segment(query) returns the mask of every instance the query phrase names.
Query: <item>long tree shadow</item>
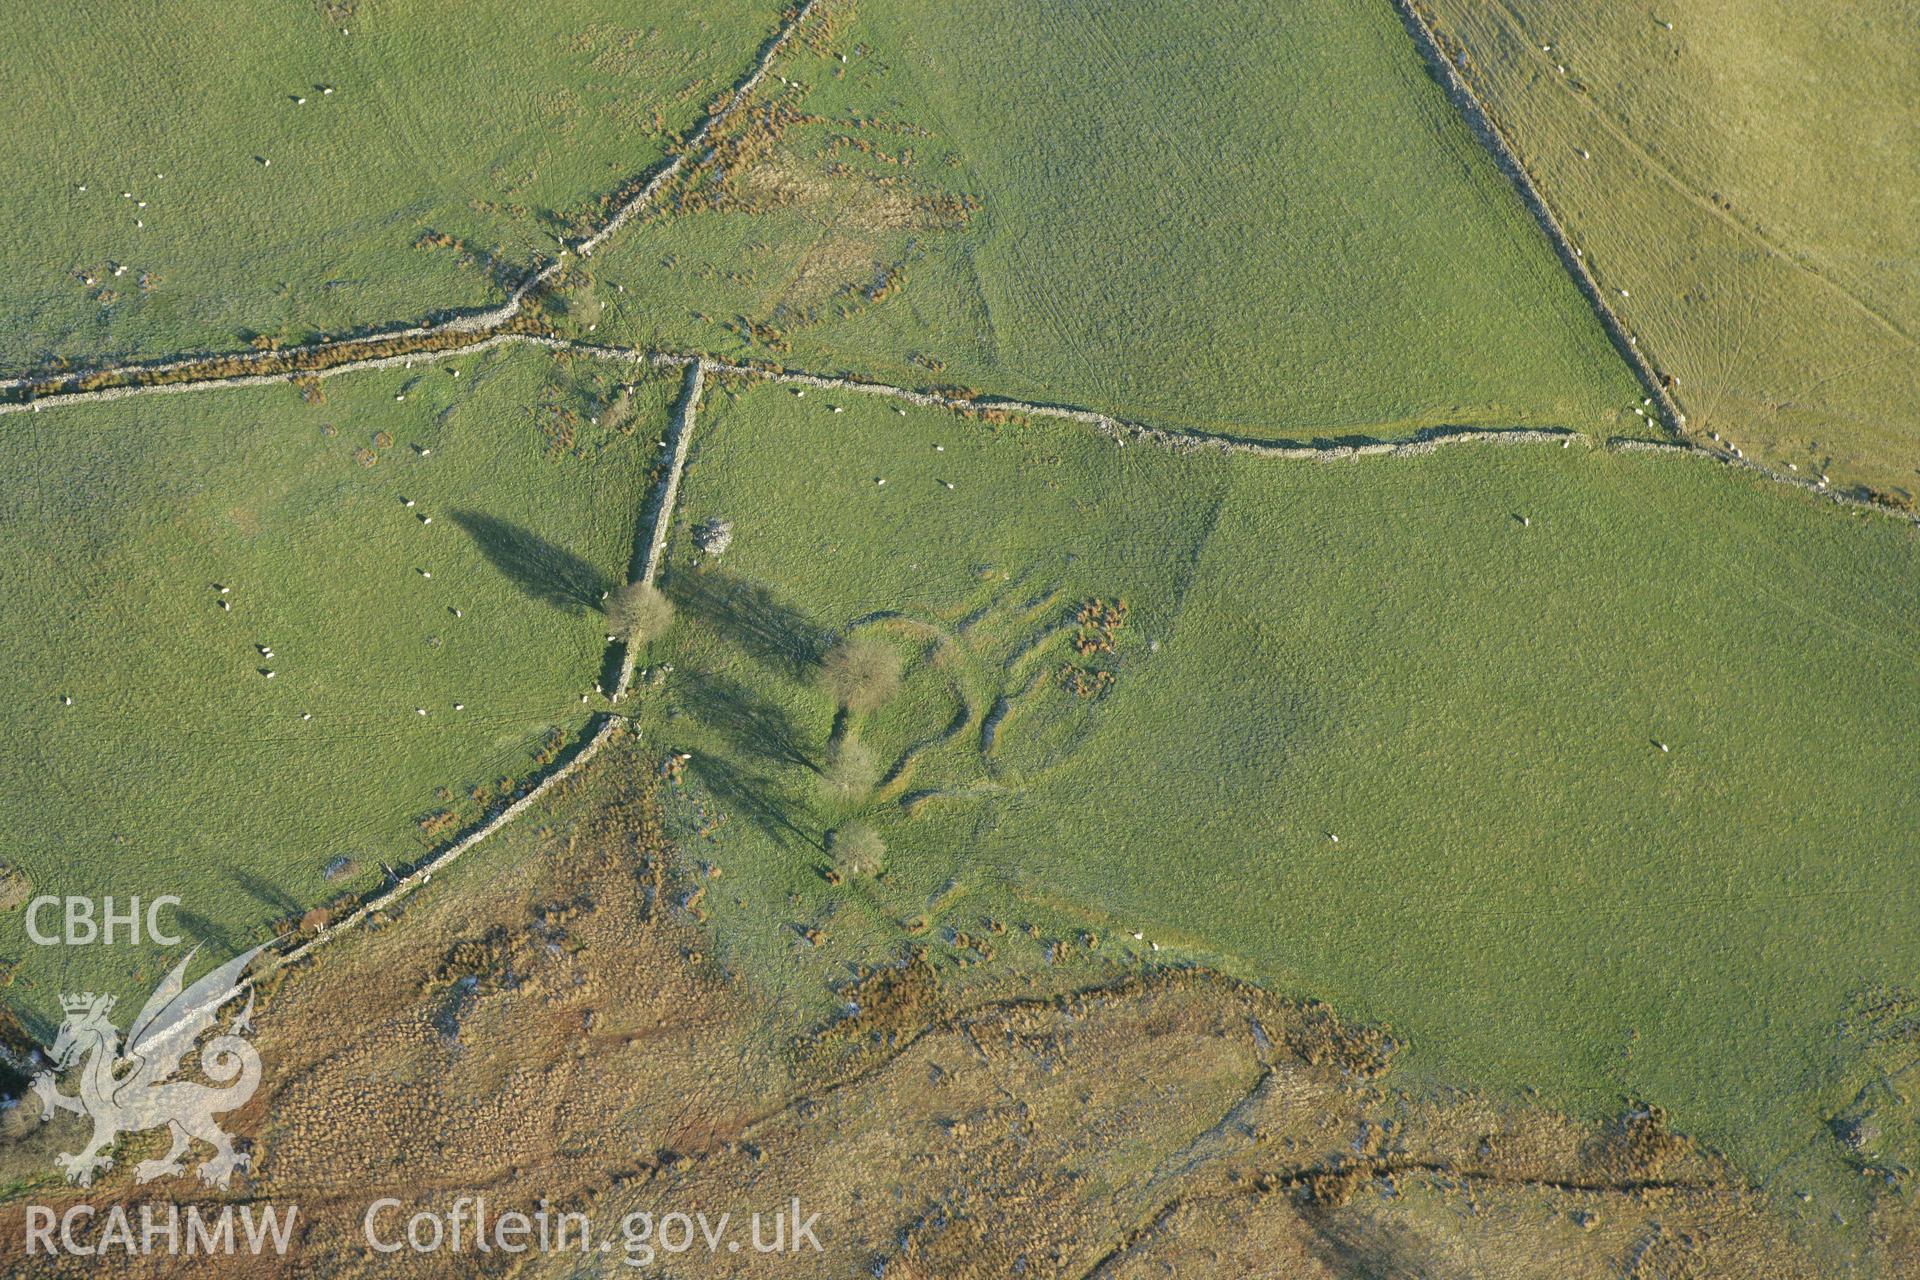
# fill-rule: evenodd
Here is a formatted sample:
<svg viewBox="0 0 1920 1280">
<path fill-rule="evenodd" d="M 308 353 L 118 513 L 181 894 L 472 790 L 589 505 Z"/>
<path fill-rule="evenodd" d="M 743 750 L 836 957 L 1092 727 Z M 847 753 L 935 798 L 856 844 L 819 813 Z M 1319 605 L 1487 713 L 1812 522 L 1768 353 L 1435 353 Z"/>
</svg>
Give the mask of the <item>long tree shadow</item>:
<svg viewBox="0 0 1920 1280">
<path fill-rule="evenodd" d="M 807 752 L 804 738 L 786 709 L 757 697 L 743 684 L 723 675 L 696 676 L 682 688 L 680 703 L 692 716 L 723 734 L 739 756 L 772 764 L 795 765 L 817 770 L 817 766 Z"/>
<path fill-rule="evenodd" d="M 693 760 L 691 772 L 721 806 L 747 818 L 778 844 L 785 846 L 797 842 L 817 851 L 824 849 L 824 841 L 795 824 L 789 815 L 800 810 L 800 802 L 773 778 L 711 755 L 702 755 Z"/>
<path fill-rule="evenodd" d="M 1435 1249 L 1405 1226 L 1385 1221 L 1358 1208 L 1338 1209 L 1310 1205 L 1299 1211 L 1301 1221 L 1312 1230 L 1306 1245 L 1322 1264 L 1336 1274 L 1369 1280 L 1443 1280 L 1468 1274 L 1438 1256 Z"/>
<path fill-rule="evenodd" d="M 754 657 L 797 677 L 817 661 L 831 637 L 797 610 L 778 601 L 767 587 L 711 569 L 673 575 L 665 585 L 665 592 L 678 608 L 715 629 Z"/>
<path fill-rule="evenodd" d="M 607 575 L 581 557 L 516 524 L 473 510 L 452 511 L 451 518 L 472 537 L 484 556 L 523 593 L 575 616 L 600 607 L 602 595 L 613 585 Z"/>
<path fill-rule="evenodd" d="M 254 901 L 286 916 L 297 914 L 303 909 L 301 902 L 284 889 L 245 869 L 236 868 L 227 872 L 227 878 Z"/>
</svg>

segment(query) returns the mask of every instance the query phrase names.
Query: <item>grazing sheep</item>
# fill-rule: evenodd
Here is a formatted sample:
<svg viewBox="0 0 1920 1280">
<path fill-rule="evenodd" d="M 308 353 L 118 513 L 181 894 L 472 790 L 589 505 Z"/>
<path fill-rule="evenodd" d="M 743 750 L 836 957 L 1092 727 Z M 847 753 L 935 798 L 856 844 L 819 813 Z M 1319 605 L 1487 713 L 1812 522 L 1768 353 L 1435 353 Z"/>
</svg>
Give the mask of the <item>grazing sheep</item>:
<svg viewBox="0 0 1920 1280">
<path fill-rule="evenodd" d="M 273 670 L 270 669 L 262 671 L 263 677 L 269 680 L 275 678 L 277 673 Z"/>
<path fill-rule="evenodd" d="M 453 704 L 453 710 L 458 711 L 464 711 L 464 703 L 457 702 Z"/>
<path fill-rule="evenodd" d="M 61 700 L 63 706 L 67 706 L 69 707 L 73 705 L 73 698 L 69 695 L 63 695 Z"/>
<path fill-rule="evenodd" d="M 416 714 L 423 717 L 427 715 L 428 713 L 427 709 L 423 708 L 416 708 Z"/>
<path fill-rule="evenodd" d="M 219 607 L 224 611 L 230 611 L 231 607 L 230 602 L 224 599 L 218 601 Z"/>
</svg>

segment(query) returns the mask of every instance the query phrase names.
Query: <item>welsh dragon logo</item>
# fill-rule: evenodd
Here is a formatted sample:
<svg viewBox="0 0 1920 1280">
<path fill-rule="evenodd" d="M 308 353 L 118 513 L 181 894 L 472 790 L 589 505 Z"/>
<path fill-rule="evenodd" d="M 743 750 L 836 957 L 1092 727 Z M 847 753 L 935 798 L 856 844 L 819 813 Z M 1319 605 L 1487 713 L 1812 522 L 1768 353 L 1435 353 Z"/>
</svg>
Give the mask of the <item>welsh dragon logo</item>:
<svg viewBox="0 0 1920 1280">
<path fill-rule="evenodd" d="M 213 1116 L 243 1107 L 257 1089 L 261 1072 L 260 1056 L 244 1036 L 251 1032 L 252 991 L 240 975 L 263 947 L 257 947 L 217 967 L 188 987 L 183 980 L 194 953 L 190 951 L 161 983 L 129 1027 L 124 1048 L 110 1016 L 115 997 L 90 993 L 62 996 L 65 1018 L 50 1053 L 54 1069 L 36 1074 L 31 1085 L 43 1103 L 45 1121 L 59 1108 L 92 1117 L 95 1125 L 91 1140 L 80 1153 L 61 1153 L 53 1159 L 70 1183 L 88 1187 L 96 1174 L 112 1167 L 109 1151 L 121 1135 L 168 1127 L 172 1145 L 166 1155 L 135 1166 L 138 1183 L 182 1172 L 193 1139 L 211 1146 L 215 1154 L 198 1165 L 200 1181 L 226 1189 L 234 1170 L 248 1168 L 250 1156 L 236 1150 Z M 185 1057 L 219 1013 L 245 987 L 248 1002 L 222 1033 L 207 1041 L 199 1054 L 199 1071 L 215 1085 L 175 1079 Z M 54 1076 L 84 1059 L 78 1096 L 60 1094 Z"/>
</svg>

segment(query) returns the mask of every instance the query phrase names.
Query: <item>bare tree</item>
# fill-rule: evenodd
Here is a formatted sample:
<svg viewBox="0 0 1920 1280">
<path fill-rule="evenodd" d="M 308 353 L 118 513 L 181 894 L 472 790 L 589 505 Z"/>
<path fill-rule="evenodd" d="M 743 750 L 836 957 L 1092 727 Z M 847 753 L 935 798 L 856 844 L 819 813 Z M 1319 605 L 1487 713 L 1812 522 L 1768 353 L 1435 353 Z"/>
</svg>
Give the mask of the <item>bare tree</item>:
<svg viewBox="0 0 1920 1280">
<path fill-rule="evenodd" d="M 630 644 L 644 643 L 658 637 L 672 624 L 674 613 L 672 604 L 656 587 L 640 582 L 632 582 L 617 588 L 607 601 L 607 613 L 614 633 Z"/>
<path fill-rule="evenodd" d="M 829 841 L 830 849 L 835 869 L 848 879 L 878 874 L 884 868 L 885 848 L 883 839 L 871 825 L 863 822 L 854 822 L 832 831 Z"/>
<path fill-rule="evenodd" d="M 823 685 L 837 703 L 852 712 L 863 713 L 877 709 L 893 697 L 900 686 L 902 663 L 897 651 L 878 638 L 870 635 L 845 638 L 822 659 Z"/>
<path fill-rule="evenodd" d="M 823 783 L 832 799 L 851 801 L 864 800 L 879 780 L 879 769 L 871 751 L 850 732 L 841 732 L 828 743 L 822 778 Z"/>
</svg>

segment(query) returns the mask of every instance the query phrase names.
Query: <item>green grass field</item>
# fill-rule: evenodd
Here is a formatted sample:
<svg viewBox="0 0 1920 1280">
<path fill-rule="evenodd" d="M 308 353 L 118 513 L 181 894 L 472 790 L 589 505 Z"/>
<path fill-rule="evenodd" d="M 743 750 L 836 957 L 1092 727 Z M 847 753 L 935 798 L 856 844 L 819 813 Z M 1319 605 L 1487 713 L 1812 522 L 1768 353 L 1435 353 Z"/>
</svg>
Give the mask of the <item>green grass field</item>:
<svg viewBox="0 0 1920 1280">
<path fill-rule="evenodd" d="M 1205 14 L 1177 4 L 1038 6 L 967 0 L 930 21 L 922 8 L 864 0 L 827 9 L 832 21 L 790 47 L 721 155 L 651 221 L 594 256 L 580 318 L 645 345 L 698 348 L 1085 405 L 1165 423 L 1271 437 L 1396 436 L 1437 423 L 1545 423 L 1625 430 L 1639 394 L 1518 200 L 1430 79 L 1390 8 L 1356 3 L 1216 6 Z"/>
<path fill-rule="evenodd" d="M 0 195 L 0 219 L 9 229 L 0 305 L 10 322 L 0 344 L 0 366 L 18 370 L 53 355 L 79 361 L 241 347 L 252 334 L 292 341 L 499 301 L 531 264 L 596 215 L 599 198 L 663 158 L 669 137 L 687 128 L 741 73 L 777 19 L 777 5 L 741 0 L 685 8 L 571 0 L 555 5 L 379 3 L 215 4 L 192 0 L 151 21 L 131 21 L 120 6 L 89 1 L 9 22 L 0 38 L 16 105 L 0 151 L 9 179 Z M 429 231 L 459 244 L 414 248 Z"/>
<path fill-rule="evenodd" d="M 682 603 L 670 674 L 645 707 L 664 749 L 689 751 L 681 821 L 725 875 L 707 899 L 737 961 L 816 989 L 883 942 L 1032 920 L 1060 939 L 1087 928 L 1118 954 L 1210 960 L 1388 1024 L 1414 1044 L 1413 1066 L 1455 1084 L 1542 1088 L 1553 1102 L 1605 1117 L 1636 1097 L 1671 1107 L 1676 1122 L 1763 1173 L 1822 1136 L 1821 1123 L 1857 1086 L 1833 1036 L 1850 998 L 1869 984 L 1910 982 L 1916 970 L 1915 772 L 1902 709 L 1920 692 L 1920 550 L 1913 528 L 1840 510 L 1711 462 L 1550 446 L 1463 446 L 1424 457 L 1301 464 L 1123 447 L 1068 428 L 988 427 L 863 396 L 765 389 L 708 396 L 678 521 L 734 520 L 733 548 L 704 564 L 680 534 L 666 590 Z M 816 683 L 815 655 L 849 628 L 886 639 L 907 663 L 899 697 L 855 726 L 892 779 L 866 799 L 829 795 L 816 780 L 836 716 Z M 888 845 L 884 880 L 826 884 L 825 832 L 864 813 Z M 1127 602 L 1113 652 L 1076 653 L 1072 613 L 1086 599 Z M 1110 687 L 1093 698 L 1067 692 L 1070 667 Z M 824 946 L 799 937 L 822 921 Z"/>
<path fill-rule="evenodd" d="M 323 382 L 325 403 L 309 404 L 291 387 L 169 395 L 8 417 L 0 495 L 0 596 L 7 617 L 0 694 L 9 749 L 0 765 L 0 825 L 7 857 L 43 895 L 179 894 L 191 934 L 238 946 L 272 920 L 383 882 L 381 864 L 404 865 L 450 837 L 426 833 L 417 820 L 446 810 L 469 822 L 484 808 L 472 789 L 531 777 L 556 731 L 571 741 L 590 714 L 579 698 L 600 680 L 605 644 L 597 593 L 625 575 L 673 381 L 644 382 L 615 406 L 614 366 L 564 367 L 545 354 L 499 351 L 428 366 L 343 375 Z M 44 1015 L 58 991 L 138 983 L 123 967 L 147 948 L 33 947 L 19 910 L 0 915 L 0 954 L 17 963 L 14 1001 Z"/>
<path fill-rule="evenodd" d="M 1478 0 L 1433 0 L 1440 26 L 1472 59 L 1466 69 L 1657 367 L 1677 377 L 1676 395 L 1695 433 L 1717 432 L 1777 466 L 1829 471 L 1835 481 L 1916 495 L 1915 446 L 1920 439 L 1920 271 L 1903 249 L 1920 231 L 1911 141 L 1920 122 L 1914 97 L 1894 91 L 1920 74 L 1915 42 L 1896 35 L 1911 25 L 1911 10 L 1896 0 L 1789 6 L 1691 0 L 1659 9 L 1557 0 L 1521 7 Z"/>
</svg>

